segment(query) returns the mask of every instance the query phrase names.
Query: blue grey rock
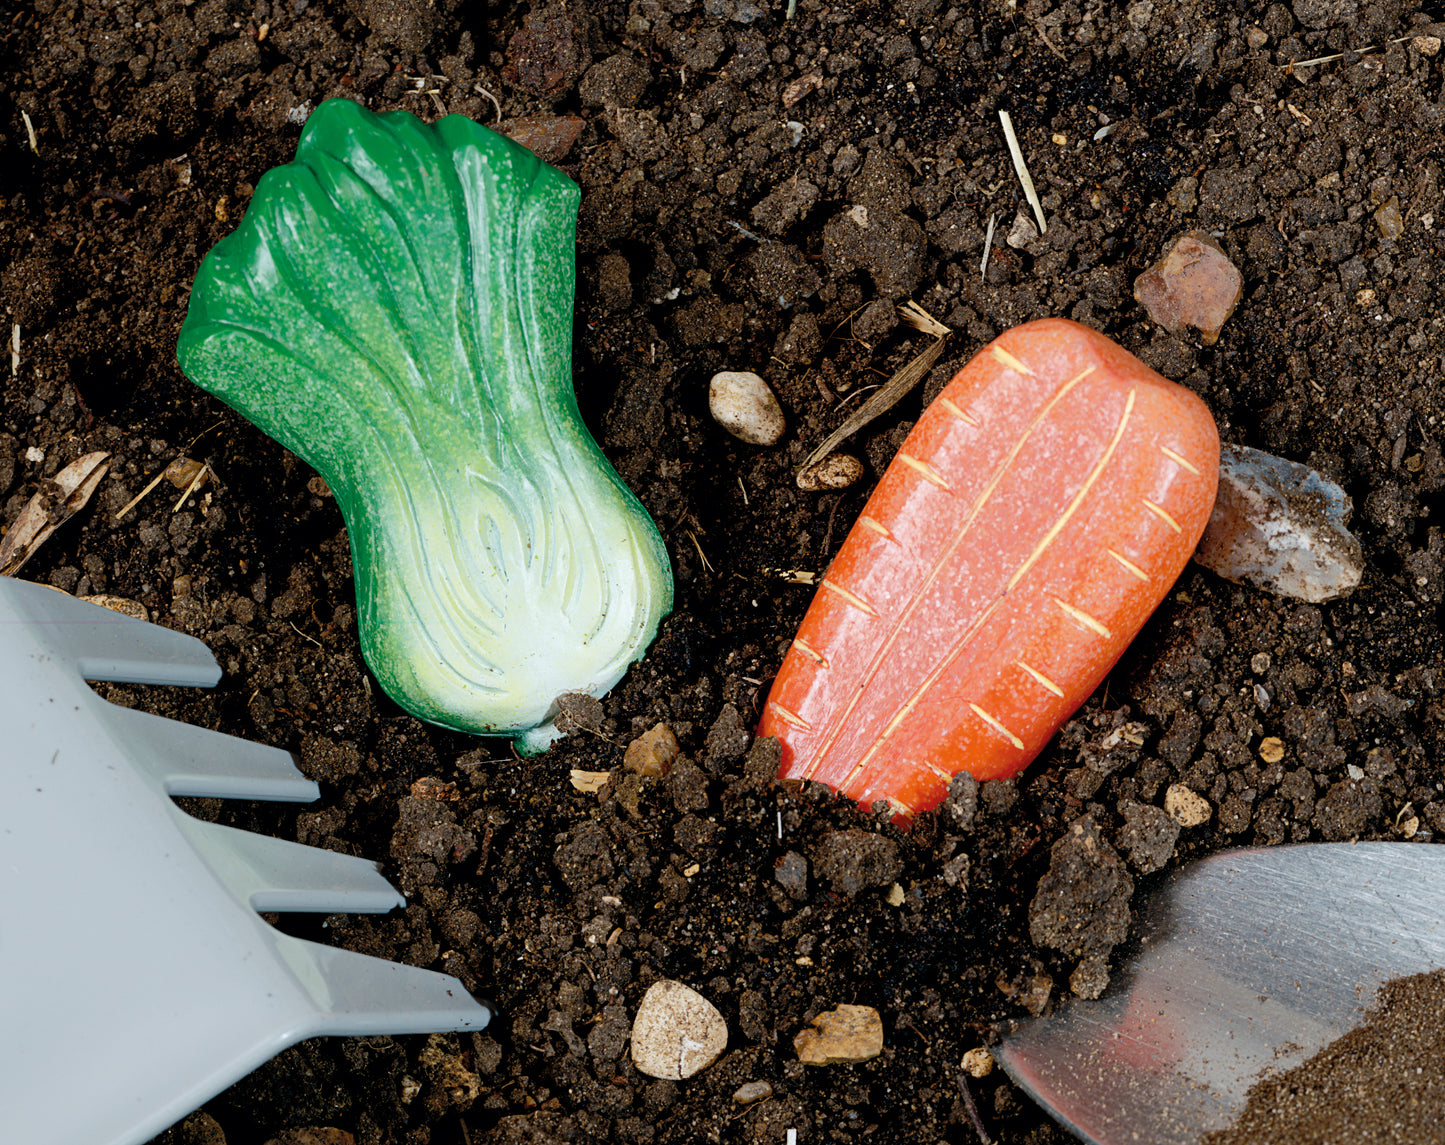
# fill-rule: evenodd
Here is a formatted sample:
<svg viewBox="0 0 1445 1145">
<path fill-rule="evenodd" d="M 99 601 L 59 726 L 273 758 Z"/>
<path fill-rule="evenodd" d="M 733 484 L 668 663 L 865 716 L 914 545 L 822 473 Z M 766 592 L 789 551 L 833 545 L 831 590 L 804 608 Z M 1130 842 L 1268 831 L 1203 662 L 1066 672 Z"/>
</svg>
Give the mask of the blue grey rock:
<svg viewBox="0 0 1445 1145">
<path fill-rule="evenodd" d="M 1360 542 L 1346 528 L 1353 506 L 1345 491 L 1311 468 L 1246 446 L 1224 445 L 1221 451 L 1219 489 L 1214 510 L 1193 559 L 1230 581 L 1249 584 L 1283 596 L 1318 603 L 1338 598 L 1353 589 L 1361 579 L 1364 563 Z"/>
</svg>

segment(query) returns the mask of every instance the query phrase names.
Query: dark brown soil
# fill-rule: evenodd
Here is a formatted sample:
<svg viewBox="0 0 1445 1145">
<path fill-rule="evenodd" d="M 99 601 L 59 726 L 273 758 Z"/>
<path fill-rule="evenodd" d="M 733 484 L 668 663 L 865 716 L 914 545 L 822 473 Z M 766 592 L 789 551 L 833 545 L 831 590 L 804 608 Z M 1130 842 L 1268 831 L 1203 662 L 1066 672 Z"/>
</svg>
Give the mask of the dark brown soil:
<svg viewBox="0 0 1445 1145">
<path fill-rule="evenodd" d="M 1379 1003 L 1366 1025 L 1349 1033 L 1295 1069 L 1257 1084 L 1251 1089 L 1247 1108 L 1231 1131 L 1207 1135 L 1207 1145 L 1320 1145 L 1343 1140 L 1364 1145 L 1436 1141 L 1441 1137 L 1440 1112 L 1445 1106 L 1445 1030 L 1437 1018 L 1445 1009 L 1445 972 L 1438 971 L 1392 981 L 1381 988 Z"/>
<path fill-rule="evenodd" d="M 1445 99 L 1435 14 L 1415 0 L 1152 0 L 951 6 L 938 0 L 853 3 L 678 0 L 497 6 L 442 0 L 23 0 L 0 21 L 0 298 L 22 341 L 0 414 L 0 494 L 6 523 L 55 470 L 91 449 L 114 452 L 113 469 L 89 508 L 52 538 L 21 574 L 78 593 L 116 593 L 210 644 L 226 673 L 212 694 L 112 687 L 110 698 L 290 749 L 324 792 L 310 808 L 193 801 L 195 815 L 380 860 L 411 902 L 395 916 L 280 920 L 289 931 L 458 975 L 499 1009 L 484 1035 L 315 1041 L 284 1053 L 159 1140 L 250 1145 L 300 1126 L 334 1126 L 362 1143 L 771 1141 L 978 1141 L 957 1084 L 960 1056 L 1071 987 L 1096 988 L 1145 872 L 1232 845 L 1445 833 L 1442 489 Z M 582 184 L 575 359 L 580 404 L 606 451 L 658 521 L 674 560 L 679 602 L 650 655 L 605 701 L 605 723 L 535 758 L 419 724 L 370 686 L 357 649 L 349 551 L 337 507 L 302 464 L 182 378 L 172 353 L 199 258 L 236 224 L 261 173 L 289 158 L 308 110 L 336 96 L 432 118 L 451 111 L 511 130 L 549 128 L 539 148 Z M 997 331 L 1050 314 L 1096 326 L 1208 402 L 1225 438 L 1312 464 L 1352 494 L 1368 571 L 1351 599 L 1313 607 L 1230 585 L 1193 566 L 1098 693 L 1018 783 L 988 785 L 902 832 L 818 791 L 777 789 L 768 744 L 749 747 L 749 729 L 811 592 L 790 570 L 822 571 L 926 398 Z M 1158 331 L 1132 301 L 1131 281 L 1187 228 L 1214 233 L 1246 278 L 1240 310 L 1209 349 Z M 871 472 L 845 492 L 800 493 L 794 469 L 871 387 L 923 347 L 892 308 L 911 297 L 957 332 L 923 388 L 855 441 Z M 625 1039 L 641 994 L 660 976 L 684 980 L 720 1007 L 731 1032 L 725 1056 L 688 1082 L 650 1081 L 632 1068 Z M 708 419 L 706 380 L 719 369 L 756 369 L 772 382 L 792 427 L 775 449 L 741 446 Z M 791 1041 L 816 1013 L 846 1001 L 882 1012 L 885 1052 L 862 1065 L 803 1069 Z M 666 781 L 616 780 L 602 800 L 573 790 L 569 771 L 618 769 L 628 740 L 664 720 L 688 754 Z M 1066 1137 L 998 1073 L 968 1083 L 994 1142 L 1039 1145 Z M 997 120 L 1010 110 L 1051 225 L 1044 237 L 1006 245 L 1022 201 Z M 181 454 L 209 461 L 219 478 L 179 507 L 169 484 L 117 519 L 152 475 Z M 1174 782 L 1206 796 L 1214 814 L 1170 843 L 1154 809 Z M 1096 858 L 1071 899 L 1068 827 L 1085 818 Z M 863 866 L 838 861 L 841 829 L 877 835 Z M 772 1098 L 744 1108 L 731 1095 L 754 1079 L 772 1084 Z M 1068 952 L 1039 944 L 1072 929 L 1092 936 Z M 985 228 L 996 214 L 999 240 L 981 278 Z M 1286 747 L 1274 764 L 1257 750 L 1272 735 Z M 1437 996 L 1418 1020 L 1445 1025 Z M 1287 63 L 1347 54 L 1291 73 Z"/>
</svg>

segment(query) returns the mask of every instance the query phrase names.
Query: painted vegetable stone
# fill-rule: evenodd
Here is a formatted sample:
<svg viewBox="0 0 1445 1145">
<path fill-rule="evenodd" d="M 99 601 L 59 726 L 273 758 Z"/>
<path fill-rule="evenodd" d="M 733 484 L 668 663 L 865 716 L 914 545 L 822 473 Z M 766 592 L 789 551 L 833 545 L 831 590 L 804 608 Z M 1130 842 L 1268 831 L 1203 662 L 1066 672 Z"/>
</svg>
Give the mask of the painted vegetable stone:
<svg viewBox="0 0 1445 1145">
<path fill-rule="evenodd" d="M 759 731 L 783 742 L 782 777 L 821 780 L 864 804 L 885 800 L 903 817 L 936 806 L 960 769 L 982 780 L 1011 776 L 1026 766 L 1103 678 L 1182 571 L 1211 513 L 1218 473 L 1219 441 L 1212 417 L 1196 395 L 1154 373 L 1113 341 L 1077 323 L 1050 318 L 1005 332 L 975 357 L 928 407 L 894 459 L 826 574 L 770 692 Z"/>
<path fill-rule="evenodd" d="M 554 737 L 555 700 L 561 693 L 606 691 L 646 649 L 673 600 L 669 561 L 654 524 L 599 451 L 580 417 L 570 375 L 577 185 L 509 140 L 457 115 L 428 126 L 406 112 L 374 115 L 347 100 L 323 103 L 307 122 L 294 161 L 265 174 L 239 228 L 208 254 L 196 279 L 176 354 L 185 373 L 312 465 L 334 491 L 347 523 L 354 560 L 362 650 L 379 683 L 400 705 L 429 722 L 473 733 L 514 735 L 525 750 L 538 750 Z"/>
</svg>

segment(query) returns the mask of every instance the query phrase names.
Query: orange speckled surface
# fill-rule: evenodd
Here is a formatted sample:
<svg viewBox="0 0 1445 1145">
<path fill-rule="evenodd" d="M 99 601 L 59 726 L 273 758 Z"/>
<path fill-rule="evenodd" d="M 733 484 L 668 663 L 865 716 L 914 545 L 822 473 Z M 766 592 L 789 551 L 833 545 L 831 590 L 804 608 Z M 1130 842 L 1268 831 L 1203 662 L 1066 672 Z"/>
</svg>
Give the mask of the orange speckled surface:
<svg viewBox="0 0 1445 1145">
<path fill-rule="evenodd" d="M 927 409 L 889 467 L 824 578 L 772 689 L 758 731 L 783 741 L 782 777 L 823 781 L 862 803 L 886 800 L 904 817 L 936 806 L 959 769 L 982 780 L 1009 776 L 1023 769 L 1106 675 L 1180 574 L 1209 518 L 1217 483 L 1219 439 L 1212 417 L 1194 394 L 1160 376 L 1103 335 L 1066 319 L 1045 319 L 1007 331 L 972 359 Z"/>
</svg>

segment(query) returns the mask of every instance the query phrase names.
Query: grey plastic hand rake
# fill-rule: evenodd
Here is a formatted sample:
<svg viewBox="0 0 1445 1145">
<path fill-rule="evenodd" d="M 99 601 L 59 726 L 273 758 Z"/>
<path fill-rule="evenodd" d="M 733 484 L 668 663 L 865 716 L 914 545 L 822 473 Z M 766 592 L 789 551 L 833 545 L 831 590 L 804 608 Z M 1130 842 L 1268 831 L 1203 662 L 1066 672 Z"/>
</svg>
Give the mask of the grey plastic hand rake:
<svg viewBox="0 0 1445 1145">
<path fill-rule="evenodd" d="M 212 687 L 221 673 L 200 641 L 81 602 L 41 586 L 0 578 L 0 718 L 6 731 L 0 761 L 0 1140 L 18 1145 L 129 1145 L 147 1140 L 287 1046 L 311 1036 L 417 1033 L 482 1028 L 491 1014 L 453 978 L 286 936 L 263 922 L 257 911 L 385 912 L 404 903 L 371 862 L 196 820 L 174 805 L 171 795 L 302 801 L 319 796 L 284 752 L 110 704 L 85 685 L 84 679 Z"/>
</svg>

